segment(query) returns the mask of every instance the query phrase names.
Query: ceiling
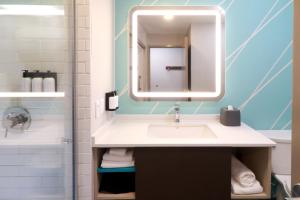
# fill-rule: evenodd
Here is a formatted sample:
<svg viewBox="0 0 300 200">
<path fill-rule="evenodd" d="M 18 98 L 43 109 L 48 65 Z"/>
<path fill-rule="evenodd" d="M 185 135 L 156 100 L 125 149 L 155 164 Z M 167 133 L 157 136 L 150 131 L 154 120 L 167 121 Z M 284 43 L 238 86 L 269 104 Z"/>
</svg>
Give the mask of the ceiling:
<svg viewBox="0 0 300 200">
<path fill-rule="evenodd" d="M 170 20 L 168 20 L 164 19 L 164 16 L 140 16 L 139 15 L 138 20 L 139 25 L 143 26 L 145 30 L 148 34 L 187 34 L 189 29 L 190 25 L 195 23 L 198 24 L 208 24 L 215 23 L 215 17 L 211 16 L 174 16 L 174 18 Z"/>
</svg>

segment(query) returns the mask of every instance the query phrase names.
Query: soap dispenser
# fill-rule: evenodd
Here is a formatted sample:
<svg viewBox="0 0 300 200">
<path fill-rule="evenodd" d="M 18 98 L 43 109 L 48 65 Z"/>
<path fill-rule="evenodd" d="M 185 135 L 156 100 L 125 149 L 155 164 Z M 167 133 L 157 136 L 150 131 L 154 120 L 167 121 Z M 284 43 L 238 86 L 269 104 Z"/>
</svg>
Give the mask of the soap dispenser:
<svg viewBox="0 0 300 200">
<path fill-rule="evenodd" d="M 32 84 L 32 92 L 42 92 L 43 88 L 43 78 L 41 73 L 38 70 L 33 73 Z"/>
<path fill-rule="evenodd" d="M 55 92 L 56 90 L 56 73 L 50 72 L 52 71 L 48 71 L 44 74 L 43 85 L 43 91 L 46 92 Z"/>
<path fill-rule="evenodd" d="M 105 93 L 105 105 L 106 111 L 115 111 L 119 108 L 118 99 L 117 91 L 113 91 L 111 92 Z"/>
<path fill-rule="evenodd" d="M 22 81 L 22 91 L 25 92 L 31 92 L 32 78 L 28 70 L 23 70 Z"/>
</svg>

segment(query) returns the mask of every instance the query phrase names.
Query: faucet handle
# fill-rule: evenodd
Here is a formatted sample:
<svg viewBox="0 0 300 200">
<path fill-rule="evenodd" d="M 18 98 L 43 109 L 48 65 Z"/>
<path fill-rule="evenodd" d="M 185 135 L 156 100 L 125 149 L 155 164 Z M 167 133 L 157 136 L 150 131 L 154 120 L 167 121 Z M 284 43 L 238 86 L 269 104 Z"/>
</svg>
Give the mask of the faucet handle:
<svg viewBox="0 0 300 200">
<path fill-rule="evenodd" d="M 17 132 L 21 133 L 25 130 L 29 128 L 31 124 L 31 116 L 28 110 L 24 108 L 20 107 L 10 107 L 5 110 L 3 117 L 2 124 L 6 131 L 5 136 L 6 138 L 7 136 L 9 131 Z"/>
<path fill-rule="evenodd" d="M 177 111 L 181 110 L 180 109 L 180 105 L 176 103 L 174 106 L 174 110 Z"/>
</svg>

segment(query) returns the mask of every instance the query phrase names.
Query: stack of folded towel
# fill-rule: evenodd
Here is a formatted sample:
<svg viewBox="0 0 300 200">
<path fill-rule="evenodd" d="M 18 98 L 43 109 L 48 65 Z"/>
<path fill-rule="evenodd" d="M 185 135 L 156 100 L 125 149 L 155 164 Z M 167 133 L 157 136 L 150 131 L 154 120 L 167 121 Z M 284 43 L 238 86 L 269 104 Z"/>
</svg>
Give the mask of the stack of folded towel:
<svg viewBox="0 0 300 200">
<path fill-rule="evenodd" d="M 231 183 L 232 193 L 235 194 L 241 194 L 241 195 L 262 193 L 263 189 L 260 183 L 256 179 L 255 174 L 242 163 L 236 157 L 232 156 L 232 167 L 231 171 L 232 171 L 231 179 Z"/>
<path fill-rule="evenodd" d="M 111 148 L 103 155 L 103 159 L 101 165 L 102 168 L 116 168 L 133 167 L 134 165 L 134 163 L 133 152 L 125 148 Z"/>
</svg>

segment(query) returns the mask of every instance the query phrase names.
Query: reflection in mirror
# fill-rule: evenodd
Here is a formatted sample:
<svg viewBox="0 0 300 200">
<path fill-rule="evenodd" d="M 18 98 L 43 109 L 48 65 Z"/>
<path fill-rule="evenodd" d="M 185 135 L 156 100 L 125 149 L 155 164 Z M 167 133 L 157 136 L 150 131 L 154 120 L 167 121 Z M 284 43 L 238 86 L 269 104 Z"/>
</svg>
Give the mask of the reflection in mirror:
<svg viewBox="0 0 300 200">
<path fill-rule="evenodd" d="M 162 7 L 151 8 L 151 10 L 145 8 L 137 7 L 132 16 L 131 29 L 132 51 L 131 92 L 135 97 L 158 98 L 187 98 L 191 97 L 198 98 L 218 98 L 222 96 L 224 85 L 223 69 L 224 65 L 224 21 L 222 13 L 218 8 L 212 7 L 203 7 L 203 9 L 193 10 L 192 9 L 182 10 L 180 8 Z"/>
<path fill-rule="evenodd" d="M 200 17 L 190 16 L 175 16 L 169 15 L 167 16 L 142 16 L 138 18 L 139 22 L 139 43 L 146 48 L 140 48 L 143 52 L 139 53 L 139 74 L 141 87 L 139 87 L 141 91 L 160 91 L 164 92 L 173 91 L 179 92 L 184 91 L 213 91 L 215 87 L 214 67 L 215 65 L 215 16 L 209 16 Z"/>
</svg>

